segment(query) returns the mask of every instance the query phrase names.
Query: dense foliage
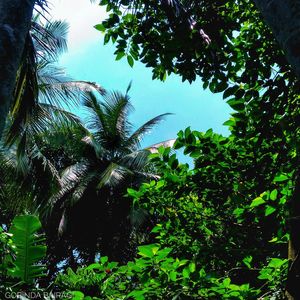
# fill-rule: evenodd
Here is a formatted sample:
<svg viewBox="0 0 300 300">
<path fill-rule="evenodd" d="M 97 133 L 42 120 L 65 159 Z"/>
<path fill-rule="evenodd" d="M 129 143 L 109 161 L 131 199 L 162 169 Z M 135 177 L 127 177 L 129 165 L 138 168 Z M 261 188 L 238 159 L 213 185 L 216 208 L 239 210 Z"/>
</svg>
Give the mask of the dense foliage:
<svg viewBox="0 0 300 300">
<path fill-rule="evenodd" d="M 36 18 L 32 23 L 31 38 L 27 42 L 15 86 L 15 99 L 7 122 L 0 155 L 0 219 L 2 227 L 0 233 L 0 293 L 36 291 L 42 299 L 49 292 L 52 298 L 95 299 L 286 299 L 298 299 L 300 273 L 299 198 L 299 83 L 277 44 L 254 5 L 245 0 L 203 1 L 102 0 L 100 4 L 110 12 L 108 19 L 94 27 L 104 33 L 104 43 L 111 41 L 116 45 L 116 61 L 125 57 L 131 67 L 137 59 L 152 69 L 154 79 L 166 80 L 172 72 L 191 82 L 200 76 L 204 87 L 215 93 L 221 93 L 234 112 L 226 124 L 232 133 L 227 138 L 209 130 L 204 133 L 187 129 L 180 131 L 173 147 L 140 149 L 140 141 L 145 133 L 166 115 L 156 116 L 135 131 L 129 120 L 131 106 L 128 93 L 108 92 L 93 83 L 69 80 L 54 63 L 65 48 L 66 24 L 59 22 L 41 24 Z M 85 118 L 80 119 L 65 109 L 70 102 L 79 104 L 87 110 Z M 180 163 L 175 152 L 179 149 L 194 161 L 192 166 Z M 42 223 L 47 238 L 37 235 Z"/>
<path fill-rule="evenodd" d="M 110 13 L 109 18 L 95 27 L 105 33 L 104 42 L 112 41 L 116 46 L 116 60 L 126 56 L 130 65 L 137 59 L 153 70 L 153 77 L 165 80 L 168 74 L 176 73 L 184 80 L 194 81 L 198 76 L 202 79 L 204 88 L 209 88 L 212 93 L 223 93 L 223 97 L 235 111 L 225 124 L 229 126 L 236 145 L 245 151 L 246 156 L 253 155 L 253 160 L 242 160 L 246 164 L 242 184 L 248 189 L 252 187 L 256 197 L 265 191 L 272 192 L 271 181 L 282 173 L 290 177 L 291 190 L 282 209 L 286 225 L 290 234 L 289 258 L 296 262 L 291 265 L 294 269 L 289 273 L 288 288 L 295 297 L 299 297 L 298 280 L 300 271 L 297 256 L 300 244 L 297 232 L 299 231 L 299 207 L 297 199 L 299 194 L 299 115 L 298 101 L 299 95 L 299 83 L 284 55 L 254 4 L 247 1 L 159 1 L 115 1 L 103 0 L 100 4 L 105 6 Z M 228 171 L 238 171 L 230 161 Z M 226 202 L 226 187 L 222 186 L 225 191 L 222 203 Z M 269 203 L 267 215 L 273 210 Z M 268 237 L 268 230 L 266 230 L 264 239 Z M 219 157 L 223 164 L 221 153 Z"/>
</svg>

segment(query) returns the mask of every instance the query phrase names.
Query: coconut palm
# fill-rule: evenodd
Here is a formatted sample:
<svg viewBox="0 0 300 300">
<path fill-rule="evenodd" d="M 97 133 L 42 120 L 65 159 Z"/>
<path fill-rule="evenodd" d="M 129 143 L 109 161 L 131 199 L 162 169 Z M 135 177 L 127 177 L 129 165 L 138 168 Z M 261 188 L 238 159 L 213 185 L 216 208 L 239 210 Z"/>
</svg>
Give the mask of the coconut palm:
<svg viewBox="0 0 300 300">
<path fill-rule="evenodd" d="M 61 174 L 62 189 L 49 201 L 48 214 L 51 210 L 52 220 L 57 218 L 60 213 L 60 220 L 56 227 L 66 241 L 80 252 L 82 258 L 92 261 L 96 252 L 107 253 L 114 259 L 122 260 L 122 256 L 129 238 L 130 230 L 130 223 L 128 218 L 131 208 L 130 202 L 123 195 L 128 187 L 133 186 L 150 178 L 156 178 L 155 174 L 147 172 L 149 150 L 141 148 L 140 143 L 145 134 L 166 117 L 168 113 L 156 116 L 135 130 L 129 120 L 129 114 L 133 110 L 127 90 L 125 95 L 118 92 L 103 93 L 101 101 L 96 97 L 94 93 L 90 93 L 89 97 L 84 99 L 83 105 L 87 112 L 84 122 L 87 128 L 84 136 L 77 135 L 77 140 L 73 139 L 73 145 L 77 145 L 77 149 L 80 149 L 80 159 L 63 170 Z"/>
<path fill-rule="evenodd" d="M 68 255 L 72 258 L 73 250 L 80 247 L 82 257 L 92 260 L 97 251 L 107 252 L 109 248 L 114 249 L 124 243 L 130 232 L 128 218 L 131 204 L 122 197 L 126 188 L 148 178 L 155 178 L 155 174 L 147 173 L 148 156 L 149 150 L 139 148 L 142 137 L 168 114 L 155 117 L 133 132 L 128 116 L 132 108 L 127 91 L 125 95 L 117 92 L 107 93 L 97 84 L 83 81 L 71 81 L 55 63 L 58 55 L 66 49 L 66 23 L 56 22 L 41 24 L 36 18 L 32 24 L 31 34 L 27 42 L 17 78 L 15 92 L 15 100 L 8 119 L 4 137 L 5 149 L 5 160 L 4 169 L 9 165 L 16 184 L 10 184 L 9 180 L 2 183 L 2 204 L 7 204 L 7 210 L 11 209 L 12 214 L 25 208 L 41 213 L 49 239 L 54 244 L 49 243 L 49 250 L 55 262 Z M 77 116 L 66 110 L 71 106 L 78 103 L 83 100 L 83 105 L 88 111 L 85 129 Z M 57 247 L 57 228 L 65 238 L 65 247 Z M 8 203 L 8 191 L 18 191 L 18 199 Z M 97 91 L 104 99 L 99 101 L 91 91 Z M 88 228 L 90 238 L 86 238 L 86 234 L 81 234 L 84 228 Z M 78 219 L 82 219 L 83 227 L 76 224 Z M 120 258 L 120 251 L 116 251 L 115 257 Z M 104 230 L 106 223 L 110 225 Z"/>
<path fill-rule="evenodd" d="M 44 146 L 45 134 L 59 129 L 67 131 L 69 126 L 82 127 L 78 117 L 66 110 L 79 104 L 81 98 L 85 97 L 87 91 L 94 90 L 102 91 L 101 87 L 93 83 L 78 81 L 72 81 L 56 63 L 59 55 L 67 49 L 66 39 L 68 26 L 65 22 L 60 21 L 46 22 L 43 25 L 37 16 L 32 21 L 32 27 L 28 36 L 22 59 L 17 76 L 14 95 L 14 101 L 8 116 L 1 146 L 1 165 L 0 202 L 2 212 L 5 206 L 6 216 L 11 216 L 25 209 L 36 210 L 41 207 L 51 196 L 61 188 L 60 178 L 55 161 L 50 160 Z"/>
<path fill-rule="evenodd" d="M 42 132 L 48 131 L 53 124 L 59 122 L 64 122 L 78 123 L 78 118 L 66 110 L 80 104 L 80 98 L 85 97 L 86 91 L 95 90 L 102 92 L 102 88 L 92 82 L 74 81 L 66 75 L 64 70 L 57 65 L 57 61 L 60 54 L 67 50 L 67 39 L 68 23 L 61 21 L 55 21 L 42 23 L 39 19 L 39 17 L 35 17 L 32 22 L 32 26 L 28 37 L 19 69 L 16 82 L 13 105 L 10 112 L 4 136 L 4 141 L 7 146 L 18 145 L 18 152 L 20 157 L 25 155 L 25 146 L 29 143 L 30 138 Z M 22 157 L 23 161 L 20 165 L 24 167 L 24 157 Z"/>
</svg>

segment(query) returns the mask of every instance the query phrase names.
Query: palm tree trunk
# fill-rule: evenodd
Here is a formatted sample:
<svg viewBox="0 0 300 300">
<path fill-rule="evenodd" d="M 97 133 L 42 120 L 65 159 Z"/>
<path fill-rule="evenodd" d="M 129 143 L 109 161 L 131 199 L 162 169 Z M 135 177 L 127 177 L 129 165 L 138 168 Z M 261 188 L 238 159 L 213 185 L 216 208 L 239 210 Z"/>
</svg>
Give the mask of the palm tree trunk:
<svg viewBox="0 0 300 300">
<path fill-rule="evenodd" d="M 31 21 L 35 0 L 0 0 L 0 137 L 1 137 L 5 123 L 6 118 L 13 98 L 13 93 L 17 71 L 19 66 L 25 43 L 26 38 L 30 29 Z"/>
<path fill-rule="evenodd" d="M 253 0 L 263 16 L 266 22 L 270 27 L 276 39 L 281 47 L 284 51 L 288 62 L 289 62 L 299 78 L 300 78 L 300 9 L 300 0 Z"/>
</svg>

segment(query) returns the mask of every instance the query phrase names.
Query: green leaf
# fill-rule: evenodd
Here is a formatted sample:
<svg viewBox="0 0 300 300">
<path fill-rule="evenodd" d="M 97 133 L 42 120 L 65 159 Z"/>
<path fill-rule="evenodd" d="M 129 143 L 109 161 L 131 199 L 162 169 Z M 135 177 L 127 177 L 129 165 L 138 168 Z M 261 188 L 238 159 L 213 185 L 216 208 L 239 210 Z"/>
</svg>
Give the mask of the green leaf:
<svg viewBox="0 0 300 300">
<path fill-rule="evenodd" d="M 269 268 L 265 268 L 260 271 L 260 276 L 259 274 L 258 279 L 265 280 L 269 280 L 270 282 L 273 278 L 274 277 L 270 274 L 272 271 L 273 270 Z"/>
<path fill-rule="evenodd" d="M 135 300 L 143 300 L 146 298 L 143 295 L 148 291 L 145 289 L 143 290 L 136 290 L 129 293 L 126 297 L 126 299 L 131 299 L 132 296 Z"/>
<path fill-rule="evenodd" d="M 222 284 L 224 287 L 228 287 L 229 286 L 231 282 L 230 278 L 225 278 L 222 283 Z"/>
<path fill-rule="evenodd" d="M 69 294 L 72 295 L 72 298 L 70 299 L 75 300 L 84 300 L 84 294 L 82 292 L 78 291 L 73 291 Z"/>
<path fill-rule="evenodd" d="M 86 269 L 89 270 L 99 269 L 99 270 L 103 269 L 103 266 L 101 264 L 97 263 L 92 263 L 94 264 L 90 264 L 89 267 L 88 265 Z"/>
<path fill-rule="evenodd" d="M 159 249 L 159 247 L 155 244 L 149 244 L 151 245 L 139 246 L 138 249 L 139 250 L 138 254 L 144 257 L 152 258 L 157 252 Z"/>
<path fill-rule="evenodd" d="M 274 178 L 274 182 L 283 182 L 288 180 L 289 179 L 288 176 L 284 175 L 285 174 L 281 174 L 279 175 Z"/>
<path fill-rule="evenodd" d="M 269 205 L 267 205 L 265 211 L 265 216 L 269 216 L 270 215 L 276 211 L 276 208 L 273 207 Z"/>
<path fill-rule="evenodd" d="M 278 192 L 275 188 L 270 194 L 270 200 L 274 200 L 273 201 L 277 199 Z"/>
<path fill-rule="evenodd" d="M 108 261 L 108 257 L 106 256 L 104 256 L 100 258 L 100 262 L 103 264 L 107 262 Z"/>
<path fill-rule="evenodd" d="M 265 200 L 263 198 L 259 197 L 258 197 L 254 199 L 251 204 L 250 207 L 256 207 L 260 205 L 265 203 Z"/>
<path fill-rule="evenodd" d="M 161 224 L 157 224 L 151 231 L 151 233 L 156 233 L 162 230 L 162 225 Z"/>
<path fill-rule="evenodd" d="M 197 158 L 202 155 L 202 151 L 197 149 L 193 151 L 189 154 L 191 158 Z"/>
<path fill-rule="evenodd" d="M 253 256 L 248 256 L 243 259 L 243 263 L 250 269 L 251 267 L 251 263 L 253 258 L 251 257 Z"/>
<path fill-rule="evenodd" d="M 245 209 L 243 208 L 236 208 L 233 212 L 234 215 L 238 218 L 239 217 L 244 213 Z"/>
<path fill-rule="evenodd" d="M 202 278 L 206 277 L 206 273 L 204 269 L 203 268 L 199 271 L 199 275 L 201 279 Z"/>
<path fill-rule="evenodd" d="M 223 94 L 223 99 L 228 98 L 230 96 L 234 95 L 235 93 L 239 88 L 239 86 L 237 85 L 230 87 L 225 90 Z"/>
<path fill-rule="evenodd" d="M 176 281 L 177 277 L 177 272 L 173 271 L 171 271 L 169 275 L 169 276 L 172 281 Z"/>
<path fill-rule="evenodd" d="M 158 189 L 164 186 L 165 185 L 165 181 L 163 180 L 161 180 L 157 182 L 156 187 Z"/>
<path fill-rule="evenodd" d="M 209 81 L 204 81 L 203 86 L 204 91 L 206 88 L 207 90 L 208 84 L 209 86 Z"/>
<path fill-rule="evenodd" d="M 160 261 L 166 258 L 172 250 L 171 248 L 165 248 L 161 250 L 156 253 L 156 261 Z"/>
<path fill-rule="evenodd" d="M 233 118 L 231 118 L 222 124 L 225 126 L 234 126 L 236 123 L 235 119 Z"/>
<path fill-rule="evenodd" d="M 244 102 L 243 100 L 237 100 L 234 98 L 235 99 L 231 99 L 226 102 L 230 105 L 231 109 L 232 108 L 237 111 L 243 111 L 245 107 Z"/>
<path fill-rule="evenodd" d="M 268 267 L 276 268 L 280 268 L 282 266 L 289 261 L 288 260 L 288 259 L 272 258 L 268 265 Z"/>
<path fill-rule="evenodd" d="M 190 273 L 189 268 L 184 268 L 182 272 L 183 277 L 185 278 L 189 278 L 190 277 Z"/>
<path fill-rule="evenodd" d="M 196 266 L 194 262 L 191 262 L 189 265 L 189 269 L 191 273 L 195 272 L 196 268 Z"/>
<path fill-rule="evenodd" d="M 228 85 L 228 84 L 225 80 L 223 81 L 222 81 L 216 84 L 214 91 L 215 92 L 222 92 L 227 89 Z"/>
<path fill-rule="evenodd" d="M 13 219 L 12 226 L 9 232 L 12 234 L 12 240 L 16 248 L 16 257 L 13 263 L 16 266 L 8 271 L 11 276 L 19 278 L 23 282 L 28 284 L 32 284 L 34 279 L 40 277 L 44 275 L 45 267 L 39 264 L 38 263 L 45 257 L 46 253 L 46 246 L 41 243 L 42 239 L 37 235 L 37 231 L 41 229 L 41 224 L 39 220 L 36 216 L 30 215 L 21 215 L 23 216 L 18 216 Z"/>
<path fill-rule="evenodd" d="M 127 59 L 128 63 L 130 66 L 131 67 L 133 67 L 134 63 L 134 59 L 131 57 L 133 56 L 127 55 Z"/>
<path fill-rule="evenodd" d="M 106 35 L 105 33 L 104 40 L 104 44 L 107 44 L 109 42 L 111 35 L 107 33 Z"/>
<path fill-rule="evenodd" d="M 139 192 L 131 188 L 128 188 L 127 191 L 128 195 L 132 197 L 134 197 L 134 198 L 139 196 Z"/>
<path fill-rule="evenodd" d="M 103 24 L 98 24 L 93 27 L 99 31 L 104 32 L 105 32 L 106 29 Z"/>
<path fill-rule="evenodd" d="M 116 57 L 116 61 L 117 61 L 124 57 L 125 55 L 125 53 L 123 52 L 118 52 Z"/>
<path fill-rule="evenodd" d="M 212 93 L 216 92 L 215 91 L 216 86 L 217 84 L 217 82 L 214 78 L 209 84 L 209 88 Z"/>
</svg>

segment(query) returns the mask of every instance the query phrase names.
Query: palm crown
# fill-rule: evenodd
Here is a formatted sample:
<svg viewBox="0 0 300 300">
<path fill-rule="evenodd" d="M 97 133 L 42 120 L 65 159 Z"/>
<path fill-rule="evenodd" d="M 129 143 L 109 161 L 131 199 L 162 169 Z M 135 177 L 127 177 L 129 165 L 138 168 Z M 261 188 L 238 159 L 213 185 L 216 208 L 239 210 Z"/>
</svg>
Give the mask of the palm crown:
<svg viewBox="0 0 300 300">
<path fill-rule="evenodd" d="M 77 135 L 74 143 L 81 144 L 81 159 L 63 170 L 61 178 L 62 182 L 62 188 L 58 194 L 52 200 L 52 205 L 64 195 L 68 194 L 73 201 L 80 198 L 89 185 L 93 185 L 94 188 L 99 189 L 103 187 L 118 188 L 122 183 L 134 180 L 155 177 L 155 175 L 146 171 L 148 160 L 149 150 L 145 149 L 141 149 L 140 143 L 144 136 L 148 132 L 168 115 L 168 113 L 162 114 L 153 118 L 134 131 L 132 125 L 129 120 L 129 115 L 133 108 L 127 91 L 125 95 L 118 92 L 102 92 L 102 102 L 92 93 L 84 99 L 83 106 L 87 109 L 86 126 L 85 135 L 82 137 Z"/>
<path fill-rule="evenodd" d="M 129 114 L 133 110 L 128 93 L 111 92 L 107 93 L 103 91 L 100 99 L 90 92 L 89 97 L 84 98 L 83 107 L 87 110 L 84 123 L 87 128 L 73 126 L 64 137 L 57 131 L 49 132 L 45 142 L 49 144 L 46 148 L 64 148 L 66 157 L 72 156 L 72 163 L 60 168 L 60 190 L 52 196 L 44 210 L 45 215 L 50 222 L 56 222 L 55 227 L 68 243 L 68 247 L 75 248 L 80 252 L 88 248 L 92 256 L 87 259 L 93 261 L 93 253 L 110 251 L 111 255 L 115 249 L 115 258 L 119 260 L 126 246 L 120 247 L 120 243 L 126 241 L 126 237 L 130 230 L 129 217 L 132 207 L 129 201 L 123 197 L 127 187 L 147 179 L 156 177 L 156 175 L 150 172 L 148 156 L 150 152 L 148 149 L 142 149 L 140 143 L 145 134 L 166 117 L 168 113 L 156 116 L 135 130 L 129 120 Z M 119 239 L 119 243 L 113 242 L 113 238 Z M 88 230 L 88 238 L 84 232 Z M 60 143 L 55 144 L 60 139 Z"/>
</svg>

